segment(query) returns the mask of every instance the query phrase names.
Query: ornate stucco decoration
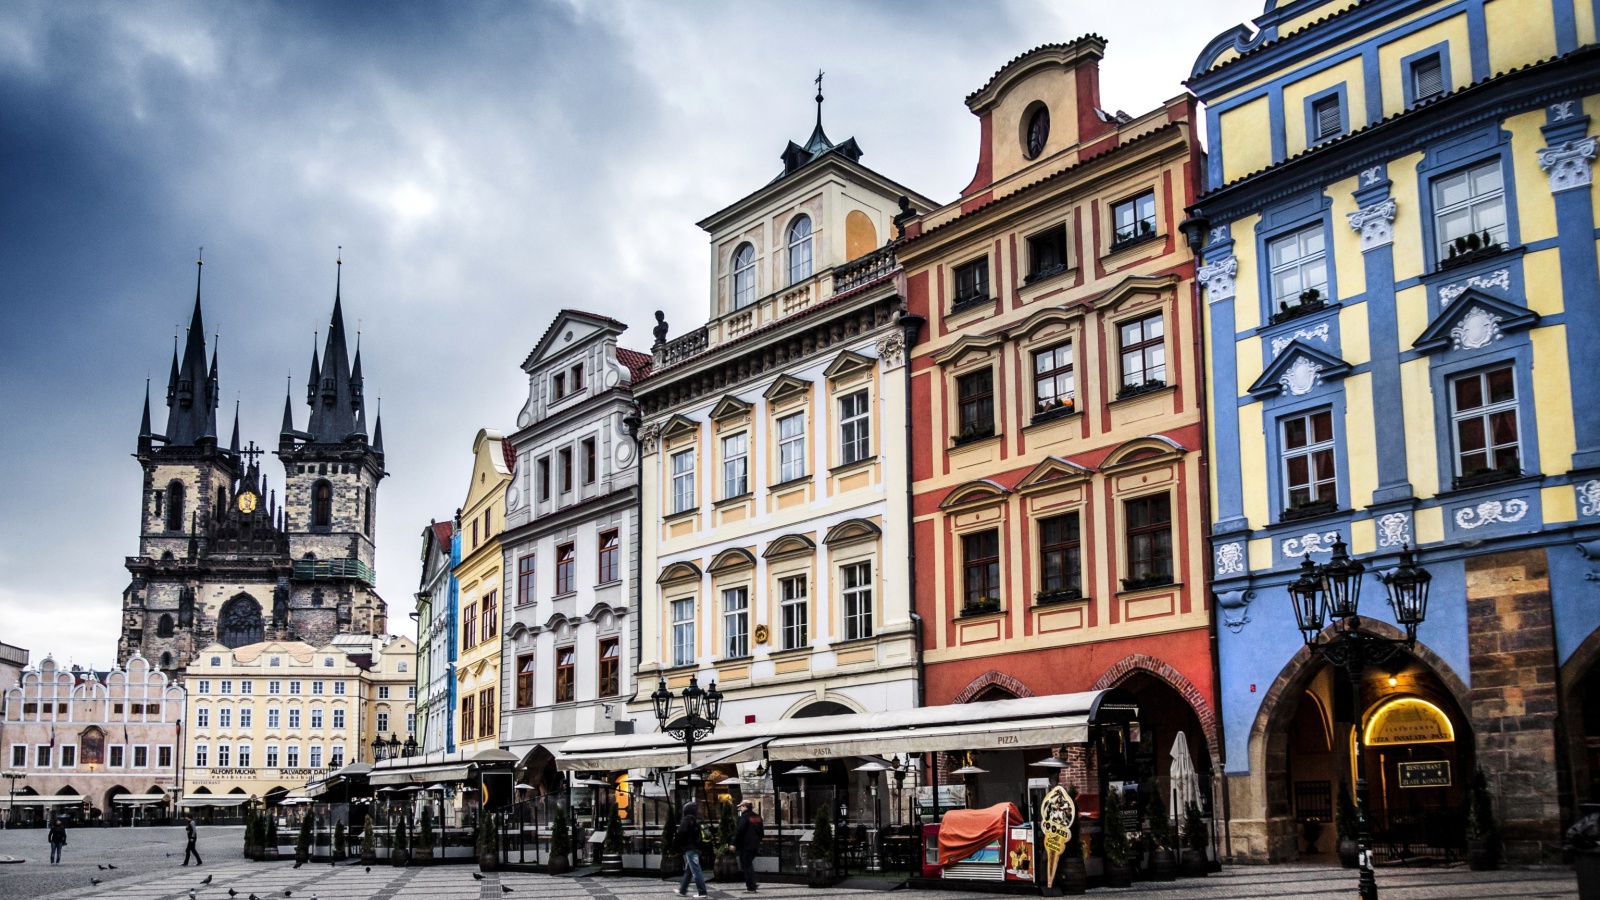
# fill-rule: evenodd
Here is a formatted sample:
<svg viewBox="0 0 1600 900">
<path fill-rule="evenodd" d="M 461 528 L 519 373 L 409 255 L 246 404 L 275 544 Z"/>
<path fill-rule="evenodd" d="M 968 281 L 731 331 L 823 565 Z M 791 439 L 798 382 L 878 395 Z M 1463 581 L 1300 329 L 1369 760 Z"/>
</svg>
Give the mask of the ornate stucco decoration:
<svg viewBox="0 0 1600 900">
<path fill-rule="evenodd" d="M 1320 339 L 1325 345 L 1330 340 L 1330 327 L 1328 322 L 1323 322 L 1309 329 L 1302 328 L 1297 330 L 1292 334 L 1280 335 L 1271 339 L 1271 344 L 1274 357 L 1278 356 L 1285 348 L 1298 339 Z"/>
<path fill-rule="evenodd" d="M 1393 244 L 1393 222 L 1397 212 L 1397 203 L 1392 197 L 1372 205 L 1348 214 L 1349 225 L 1360 234 L 1361 251 L 1365 251 Z"/>
<path fill-rule="evenodd" d="M 1493 500 L 1485 500 L 1471 507 L 1466 507 L 1456 510 L 1454 518 L 1457 526 L 1466 529 L 1472 529 L 1495 522 L 1512 523 L 1521 520 L 1528 511 L 1530 505 L 1525 501 L 1518 498 L 1505 501 Z"/>
<path fill-rule="evenodd" d="M 1452 302 L 1470 289 L 1475 288 L 1486 289 L 1497 287 L 1506 291 L 1510 291 L 1510 269 L 1500 269 L 1488 275 L 1475 275 L 1461 283 L 1446 285 L 1439 289 L 1439 296 L 1442 303 L 1447 304 Z"/>
<path fill-rule="evenodd" d="M 1246 571 L 1245 555 L 1242 543 L 1236 541 L 1219 545 L 1215 551 L 1215 573 L 1218 577 L 1234 574 L 1240 574 Z"/>
<path fill-rule="evenodd" d="M 1455 349 L 1480 349 L 1503 337 L 1500 327 L 1502 317 L 1477 306 L 1473 306 L 1461 318 L 1450 332 Z"/>
<path fill-rule="evenodd" d="M 1235 297 L 1235 284 L 1238 267 L 1237 257 L 1230 256 L 1223 259 L 1201 266 L 1196 274 L 1204 285 L 1212 302 Z"/>
<path fill-rule="evenodd" d="M 1338 540 L 1339 534 L 1333 531 L 1322 533 L 1308 533 L 1299 538 L 1292 538 L 1284 540 L 1282 544 L 1282 553 L 1285 558 L 1299 558 L 1315 553 L 1331 553 L 1333 543 Z"/>
<path fill-rule="evenodd" d="M 898 333 L 892 333 L 878 340 L 875 345 L 881 364 L 885 370 L 897 368 L 904 362 L 904 337 Z"/>
<path fill-rule="evenodd" d="M 1235 633 L 1239 632 L 1243 626 L 1250 621 L 1246 611 L 1250 602 L 1255 596 L 1255 592 L 1251 590 L 1233 590 L 1215 593 L 1219 605 L 1223 612 L 1223 623 Z"/>
<path fill-rule="evenodd" d="M 643 455 L 648 455 L 656 452 L 662 427 L 657 423 L 649 423 L 642 426 L 638 432 L 637 439 Z"/>
<path fill-rule="evenodd" d="M 1279 379 L 1279 383 L 1292 395 L 1299 396 L 1310 392 L 1318 382 L 1323 366 L 1302 355 L 1292 363 Z"/>
<path fill-rule="evenodd" d="M 1577 101 L 1569 100 L 1551 104 L 1549 108 L 1551 117 L 1553 123 L 1558 123 L 1576 117 Z"/>
<path fill-rule="evenodd" d="M 1591 186 L 1592 180 L 1592 165 L 1600 151 L 1600 140 L 1595 137 L 1587 137 L 1579 140 L 1570 140 L 1554 147 L 1539 149 L 1537 155 L 1540 165 L 1548 174 L 1550 191 L 1554 193 Z"/>
<path fill-rule="evenodd" d="M 1577 486 L 1575 490 L 1580 504 L 1580 510 L 1582 514 L 1591 516 L 1600 515 L 1600 481 L 1592 479 Z"/>
<path fill-rule="evenodd" d="M 1401 512 L 1394 512 L 1381 517 L 1376 521 L 1378 543 L 1379 547 L 1393 547 L 1411 543 L 1411 519 L 1408 514 Z"/>
</svg>

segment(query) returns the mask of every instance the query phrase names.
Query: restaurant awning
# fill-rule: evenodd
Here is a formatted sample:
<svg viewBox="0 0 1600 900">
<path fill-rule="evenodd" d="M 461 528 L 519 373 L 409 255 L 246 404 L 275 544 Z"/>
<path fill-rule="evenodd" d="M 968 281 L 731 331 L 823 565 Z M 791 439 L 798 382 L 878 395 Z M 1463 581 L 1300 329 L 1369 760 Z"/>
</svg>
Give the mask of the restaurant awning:
<svg viewBox="0 0 1600 900">
<path fill-rule="evenodd" d="M 14 802 L 17 807 L 32 806 L 50 806 L 76 804 L 81 804 L 87 799 L 81 795 L 20 795 L 15 795 Z M 0 796 L 0 806 L 10 806 L 14 799 L 7 796 Z"/>
<path fill-rule="evenodd" d="M 1097 691 L 868 713 L 804 718 L 725 726 L 697 746 L 693 769 L 716 763 L 748 762 L 756 759 L 789 760 L 921 752 L 1052 747 L 1087 742 L 1089 725 L 1134 709 L 1126 695 L 1116 691 Z M 614 771 L 639 768 L 684 766 L 684 746 L 663 733 L 582 736 L 568 741 L 557 756 L 558 768 L 568 771 Z"/>
<path fill-rule="evenodd" d="M 235 807 L 248 803 L 250 798 L 244 795 L 230 795 L 189 795 L 182 798 L 179 802 L 178 806 L 197 807 Z"/>
<path fill-rule="evenodd" d="M 112 798 L 113 804 L 147 804 L 160 803 L 166 799 L 166 795 L 161 793 L 154 794 L 128 794 L 118 795 Z"/>
<path fill-rule="evenodd" d="M 448 763 L 388 769 L 376 769 L 370 774 L 368 781 L 372 786 L 415 784 L 425 784 L 439 782 L 457 782 L 464 781 L 468 775 L 471 767 L 469 763 L 463 762 Z"/>
</svg>

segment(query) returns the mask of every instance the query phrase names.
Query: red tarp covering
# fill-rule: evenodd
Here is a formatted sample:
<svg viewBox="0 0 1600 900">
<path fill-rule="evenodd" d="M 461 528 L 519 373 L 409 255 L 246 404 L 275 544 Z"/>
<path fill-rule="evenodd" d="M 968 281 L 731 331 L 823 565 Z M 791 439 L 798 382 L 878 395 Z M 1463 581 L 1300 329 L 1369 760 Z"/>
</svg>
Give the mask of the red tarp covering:
<svg viewBox="0 0 1600 900">
<path fill-rule="evenodd" d="M 966 858 L 993 842 L 1004 840 L 1008 826 L 1022 823 L 1020 811 L 1015 804 L 1006 802 L 985 809 L 967 810 L 952 810 L 943 814 L 938 837 L 939 862 L 941 866 L 947 866 Z"/>
</svg>

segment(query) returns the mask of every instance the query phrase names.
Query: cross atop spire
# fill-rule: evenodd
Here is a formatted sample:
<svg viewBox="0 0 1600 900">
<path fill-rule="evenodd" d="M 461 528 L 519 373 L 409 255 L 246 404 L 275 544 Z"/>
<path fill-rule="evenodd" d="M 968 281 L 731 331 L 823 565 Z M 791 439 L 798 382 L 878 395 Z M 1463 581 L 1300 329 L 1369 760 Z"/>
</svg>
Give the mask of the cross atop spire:
<svg viewBox="0 0 1600 900">
<path fill-rule="evenodd" d="M 819 69 L 818 75 L 814 80 L 817 87 L 817 93 L 815 97 L 815 101 L 817 105 L 817 119 L 816 130 L 821 131 L 821 122 L 822 106 L 824 99 L 822 91 L 822 83 L 825 72 Z"/>
</svg>

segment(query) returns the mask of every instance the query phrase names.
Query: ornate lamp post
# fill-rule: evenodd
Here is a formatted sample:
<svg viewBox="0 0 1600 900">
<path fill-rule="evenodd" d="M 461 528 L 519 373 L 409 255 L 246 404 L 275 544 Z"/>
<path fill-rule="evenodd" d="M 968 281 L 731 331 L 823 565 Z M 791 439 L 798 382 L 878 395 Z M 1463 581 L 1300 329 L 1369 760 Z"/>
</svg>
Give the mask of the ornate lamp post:
<svg viewBox="0 0 1600 900">
<path fill-rule="evenodd" d="M 673 718 L 675 697 L 668 688 L 664 676 L 660 679 L 658 688 L 651 696 L 655 714 L 662 732 L 685 744 L 687 766 L 693 767 L 692 749 L 695 743 L 713 734 L 719 717 L 723 696 L 713 680 L 708 690 L 700 688 L 696 676 L 691 676 L 690 682 L 681 693 L 683 715 Z"/>
<path fill-rule="evenodd" d="M 4 777 L 9 782 L 9 800 L 4 823 L 6 828 L 15 823 L 14 803 L 15 797 L 15 782 L 26 777 L 24 772 L 13 770 L 0 771 L 0 777 Z"/>
<path fill-rule="evenodd" d="M 374 739 L 372 743 L 373 760 L 375 763 L 385 759 L 388 745 L 379 733 Z"/>
<path fill-rule="evenodd" d="M 402 756 L 407 758 L 415 756 L 419 747 L 414 736 L 409 736 L 404 743 L 402 750 Z"/>
<path fill-rule="evenodd" d="M 1405 629 L 1405 637 L 1394 640 L 1360 631 L 1359 606 L 1364 565 L 1349 556 L 1343 538 L 1336 538 L 1329 563 L 1318 565 L 1307 558 L 1302 561 L 1300 577 L 1288 587 L 1298 626 L 1309 650 L 1346 674 L 1358 699 L 1363 671 L 1370 666 L 1381 665 L 1396 655 L 1414 648 L 1418 629 L 1425 619 L 1431 574 L 1416 564 L 1410 546 L 1402 546 L 1400 566 L 1382 577 L 1396 621 Z M 1378 894 L 1371 858 L 1372 838 L 1366 812 L 1367 788 L 1362 729 L 1358 720 L 1354 736 L 1356 771 L 1355 799 L 1359 853 L 1359 896 L 1364 900 L 1377 900 Z M 1333 633 L 1324 638 L 1323 631 L 1331 624 Z"/>
</svg>

